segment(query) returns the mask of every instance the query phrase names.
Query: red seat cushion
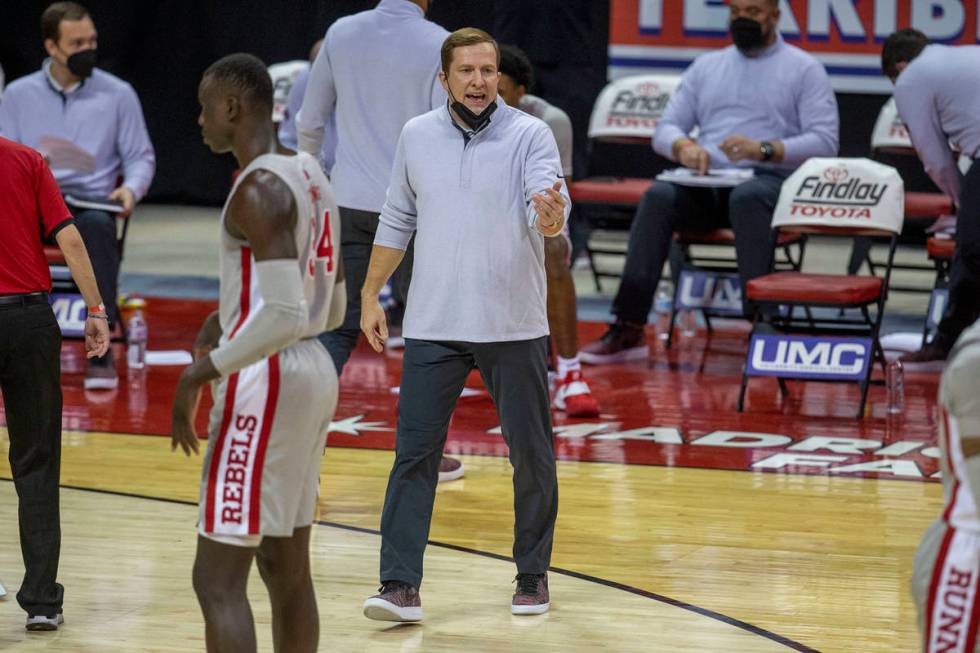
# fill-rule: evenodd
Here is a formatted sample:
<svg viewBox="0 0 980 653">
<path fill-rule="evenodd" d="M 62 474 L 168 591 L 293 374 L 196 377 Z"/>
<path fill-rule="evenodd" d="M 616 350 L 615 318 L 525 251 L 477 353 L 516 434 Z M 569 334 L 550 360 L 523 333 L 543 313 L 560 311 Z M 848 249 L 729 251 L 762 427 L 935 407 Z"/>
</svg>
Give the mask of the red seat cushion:
<svg viewBox="0 0 980 653">
<path fill-rule="evenodd" d="M 754 279 L 747 284 L 747 297 L 753 300 L 779 302 L 783 301 L 833 305 L 844 304 L 848 305 L 869 303 L 877 300 L 881 293 L 883 284 L 881 278 L 869 276 L 811 274 L 792 272 L 778 272 Z"/>
<path fill-rule="evenodd" d="M 905 218 L 916 218 L 937 217 L 951 214 L 953 210 L 953 204 L 949 197 L 941 193 L 905 192 Z"/>
<path fill-rule="evenodd" d="M 734 245 L 736 240 L 733 229 L 717 229 L 709 231 L 680 231 L 674 233 L 674 240 L 682 244 L 693 245 L 703 244 Z M 781 246 L 792 244 L 800 241 L 802 236 L 798 234 L 784 232 L 780 232 L 778 236 L 778 245 Z"/>
<path fill-rule="evenodd" d="M 48 265 L 65 265 L 65 258 L 60 247 L 44 245 L 44 252 Z"/>
<path fill-rule="evenodd" d="M 569 189 L 570 199 L 576 203 L 604 204 L 636 206 L 652 183 L 653 179 L 631 178 L 604 178 L 600 177 L 571 182 Z"/>
<path fill-rule="evenodd" d="M 955 240 L 948 238 L 944 238 L 930 237 L 927 242 L 927 252 L 930 259 L 951 259 L 955 251 Z"/>
</svg>

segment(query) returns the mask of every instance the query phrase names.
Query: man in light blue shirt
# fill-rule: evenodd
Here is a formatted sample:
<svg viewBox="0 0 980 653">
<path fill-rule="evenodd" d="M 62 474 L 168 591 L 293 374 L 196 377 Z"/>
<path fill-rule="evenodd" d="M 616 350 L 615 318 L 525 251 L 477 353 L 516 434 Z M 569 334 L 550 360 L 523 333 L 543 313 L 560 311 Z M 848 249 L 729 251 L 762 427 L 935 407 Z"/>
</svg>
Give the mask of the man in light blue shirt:
<svg viewBox="0 0 980 653">
<path fill-rule="evenodd" d="M 980 163 L 976 162 L 980 154 L 980 46 L 958 46 L 930 45 L 924 33 L 906 28 L 891 35 L 882 46 L 882 70 L 895 84 L 895 98 L 899 114 L 906 125 L 913 144 L 927 172 L 939 188 L 954 201 L 958 208 L 955 254 L 949 271 L 949 301 L 934 339 L 919 350 L 902 357 L 905 362 L 922 362 L 945 359 L 962 331 L 975 322 L 980 314 Z M 965 176 L 961 172 L 950 143 L 961 153 L 974 160 Z"/>
<path fill-rule="evenodd" d="M 409 121 L 402 132 L 362 294 L 361 328 L 376 351 L 381 351 L 387 334 L 384 313 L 378 302 L 379 291 L 400 262 L 414 234 L 416 253 L 404 327 L 406 345 L 399 401 L 396 452 L 382 513 L 381 592 L 364 603 L 365 616 L 378 620 L 417 621 L 423 618 L 419 590 L 440 461 L 451 414 L 469 373 L 477 367 L 496 406 L 514 469 L 515 538 L 513 552 L 518 572 L 518 588 L 512 600 L 512 614 L 541 614 L 550 607 L 547 578 L 558 499 L 546 369 L 547 327 L 544 237 L 559 237 L 570 209 L 555 138 L 545 123 L 497 99 L 499 49 L 491 37 L 478 29 L 462 29 L 450 35 L 442 49 L 442 82 L 452 102 Z"/>
<path fill-rule="evenodd" d="M 633 222 L 622 280 L 611 311 L 617 317 L 604 336 L 579 352 L 583 362 L 597 364 L 647 359 L 650 353 L 643 332 L 675 230 L 702 231 L 729 227 L 734 230 L 738 270 L 744 293 L 746 282 L 769 272 L 772 261 L 771 218 L 784 179 L 809 157 L 829 157 L 837 155 L 839 118 L 836 102 L 826 70 L 814 57 L 784 42 L 777 30 L 780 13 L 778 0 L 730 0 L 730 27 L 734 45 L 699 56 L 687 69 L 656 130 L 653 145 L 656 152 L 702 174 L 714 167 L 754 168 L 754 178 L 730 190 L 691 187 L 656 181 L 642 199 Z M 696 126 L 701 130 L 696 140 L 688 136 Z"/>
<path fill-rule="evenodd" d="M 341 249 L 344 260 L 348 291 L 347 318 L 340 328 L 321 336 L 340 374 L 360 334 L 360 291 L 390 175 L 398 136 L 408 120 L 445 103 L 446 96 L 438 81 L 439 50 L 448 32 L 424 18 L 430 0 L 381 0 L 375 9 L 342 18 L 330 26 L 312 68 L 304 100 L 297 118 L 298 148 L 316 156 L 320 153 L 327 124 L 335 117 L 337 132 L 336 161 L 330 173 L 342 219 Z M 393 279 L 396 295 L 403 299 L 408 282 L 409 261 Z"/>
<path fill-rule="evenodd" d="M 155 169 L 155 155 L 146 128 L 138 98 L 129 84 L 104 71 L 96 69 L 97 35 L 93 21 L 85 8 L 73 2 L 58 2 L 47 8 L 42 16 L 42 35 L 49 58 L 44 61 L 42 70 L 10 83 L 0 106 L 0 135 L 40 151 L 48 160 L 62 193 L 100 200 L 112 199 L 122 205 L 121 217 L 127 217 L 149 189 Z M 110 320 L 115 324 L 119 319 L 116 299 L 121 255 L 117 242 L 116 218 L 105 211 L 80 209 L 72 205 L 75 222 L 90 255 L 101 295 L 104 299 Z M 90 361 L 84 388 L 91 390 L 114 389 L 118 382 L 111 351 L 106 356 Z"/>
</svg>

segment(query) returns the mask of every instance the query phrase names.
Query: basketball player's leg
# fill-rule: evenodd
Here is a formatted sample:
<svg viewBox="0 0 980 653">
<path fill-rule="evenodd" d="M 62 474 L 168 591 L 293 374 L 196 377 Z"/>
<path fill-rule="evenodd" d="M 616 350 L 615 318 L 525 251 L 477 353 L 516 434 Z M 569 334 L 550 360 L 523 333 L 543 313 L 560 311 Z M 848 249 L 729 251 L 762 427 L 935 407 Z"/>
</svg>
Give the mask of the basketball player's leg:
<svg viewBox="0 0 980 653">
<path fill-rule="evenodd" d="M 280 352 L 281 373 L 280 388 L 262 471 L 262 497 L 261 530 L 263 538 L 257 553 L 257 566 L 269 593 L 272 610 L 272 629 L 276 653 L 313 653 L 318 649 L 319 617 L 310 570 L 309 553 L 310 532 L 315 516 L 319 491 L 319 474 L 328 428 L 336 407 L 338 392 L 337 376 L 331 358 L 317 340 L 304 340 Z"/>
<path fill-rule="evenodd" d="M 593 417 L 599 415 L 599 407 L 582 375 L 578 352 L 577 329 L 577 307 L 574 283 L 569 265 L 571 244 L 566 231 L 559 237 L 545 239 L 545 264 L 547 276 L 547 309 L 549 326 L 557 354 L 556 369 L 557 377 L 554 407 L 566 411 L 571 417 Z"/>
<path fill-rule="evenodd" d="M 256 540 L 247 536 L 237 539 L 239 544 L 228 543 L 236 540 L 236 536 L 218 536 L 223 542 L 199 534 L 197 550 L 193 571 L 193 584 L 205 621 L 206 644 L 208 653 L 249 653 L 257 650 L 254 622 L 246 591 L 249 572 L 255 553 Z"/>
<path fill-rule="evenodd" d="M 295 529 L 292 537 L 264 537 L 258 550 L 256 558 L 258 569 L 269 593 L 272 610 L 272 622 L 274 649 L 276 653 L 311 653 L 317 650 L 319 631 L 319 617 L 310 570 L 309 545 L 311 525 Z"/>
</svg>

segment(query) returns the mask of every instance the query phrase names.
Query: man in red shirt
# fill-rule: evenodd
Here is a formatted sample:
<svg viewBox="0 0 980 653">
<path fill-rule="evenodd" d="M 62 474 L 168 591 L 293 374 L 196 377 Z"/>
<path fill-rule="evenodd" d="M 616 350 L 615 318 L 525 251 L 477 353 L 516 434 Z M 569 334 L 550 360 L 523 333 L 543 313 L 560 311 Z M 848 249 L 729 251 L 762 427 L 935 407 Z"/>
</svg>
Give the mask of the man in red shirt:
<svg viewBox="0 0 980 653">
<path fill-rule="evenodd" d="M 109 346 L 108 322 L 85 246 L 48 167 L 39 152 L 0 137 L 0 275 L 0 382 L 9 437 L 9 460 L 19 500 L 19 528 L 25 575 L 16 599 L 27 614 L 27 630 L 56 630 L 62 622 L 63 587 L 56 582 L 60 551 L 59 489 L 62 401 L 60 382 L 60 329 L 48 301 L 51 279 L 43 249 L 43 239 L 55 239 L 89 308 L 85 326 L 85 347 L 88 358 L 105 355 Z"/>
</svg>

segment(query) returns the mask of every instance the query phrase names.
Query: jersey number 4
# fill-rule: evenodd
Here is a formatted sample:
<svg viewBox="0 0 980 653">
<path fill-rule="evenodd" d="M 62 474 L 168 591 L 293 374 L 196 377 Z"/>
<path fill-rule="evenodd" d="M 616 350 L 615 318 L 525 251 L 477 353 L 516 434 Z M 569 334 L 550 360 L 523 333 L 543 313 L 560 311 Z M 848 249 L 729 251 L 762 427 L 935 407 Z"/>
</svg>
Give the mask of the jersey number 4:
<svg viewBox="0 0 980 653">
<path fill-rule="evenodd" d="M 330 212 L 329 210 L 324 212 L 322 231 L 316 239 L 315 261 L 324 261 L 326 273 L 331 273 L 334 269 L 334 249 L 332 241 Z M 310 259 L 310 274 L 314 274 L 314 259 Z"/>
</svg>

